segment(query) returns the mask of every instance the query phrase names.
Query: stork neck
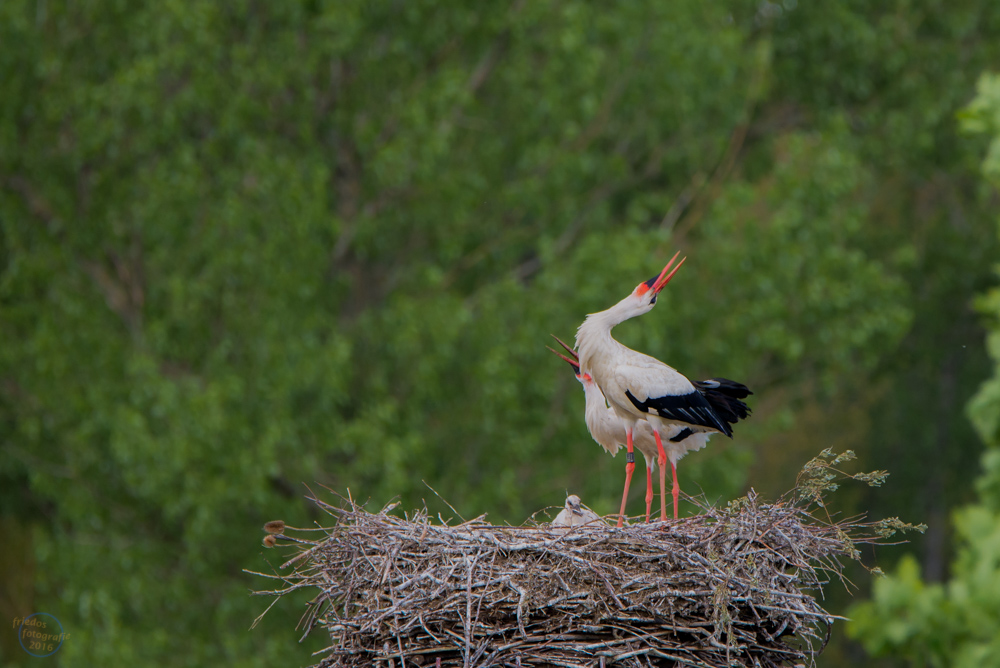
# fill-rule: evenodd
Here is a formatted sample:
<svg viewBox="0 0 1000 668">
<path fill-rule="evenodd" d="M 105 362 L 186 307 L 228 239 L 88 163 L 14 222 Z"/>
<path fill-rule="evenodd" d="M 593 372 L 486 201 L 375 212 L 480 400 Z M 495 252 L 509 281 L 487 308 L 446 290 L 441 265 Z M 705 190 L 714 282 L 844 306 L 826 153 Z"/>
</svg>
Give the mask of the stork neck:
<svg viewBox="0 0 1000 668">
<path fill-rule="evenodd" d="M 585 413 L 589 426 L 591 415 L 595 418 L 603 411 L 607 411 L 607 405 L 605 397 L 598 387 L 593 381 L 584 385 L 585 395 Z"/>
<path fill-rule="evenodd" d="M 588 315 L 577 331 L 576 343 L 581 366 L 581 370 L 588 371 L 592 357 L 600 351 L 607 352 L 616 348 L 626 348 L 611 336 L 611 329 L 633 315 L 626 312 L 625 306 L 626 299 L 609 309 L 596 313 Z"/>
<path fill-rule="evenodd" d="M 631 294 L 610 308 L 600 312 L 588 315 L 584 323 L 592 319 L 600 322 L 603 327 L 606 327 L 609 332 L 617 325 L 624 321 L 648 311 L 651 306 L 639 310 L 635 299 Z"/>
</svg>

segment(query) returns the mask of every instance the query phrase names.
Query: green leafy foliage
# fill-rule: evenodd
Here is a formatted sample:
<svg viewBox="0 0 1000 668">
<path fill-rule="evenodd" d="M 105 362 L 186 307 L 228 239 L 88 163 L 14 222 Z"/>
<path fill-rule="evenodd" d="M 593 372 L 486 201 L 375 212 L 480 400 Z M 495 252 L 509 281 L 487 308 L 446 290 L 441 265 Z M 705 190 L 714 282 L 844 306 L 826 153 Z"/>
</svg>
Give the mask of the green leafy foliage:
<svg viewBox="0 0 1000 668">
<path fill-rule="evenodd" d="M 944 583 L 926 583 L 921 576 L 919 565 L 912 556 L 904 557 L 893 573 L 875 583 L 871 601 L 853 607 L 851 632 L 873 655 L 890 655 L 923 664 L 966 667 L 996 665 L 1000 650 L 1000 537 L 1000 448 L 997 426 L 1000 404 L 997 388 L 1000 384 L 1000 331 L 1000 299 L 995 288 L 979 301 L 980 308 L 991 320 L 988 348 L 995 364 L 993 377 L 985 382 L 968 406 L 969 416 L 990 448 L 983 457 L 984 469 L 975 485 L 980 496 L 979 503 L 955 511 L 954 520 L 958 548 L 950 569 L 950 578 Z M 996 94 L 996 76 L 985 75 L 980 81 L 977 98 L 958 115 L 966 131 L 988 133 L 993 137 L 990 151 L 994 150 L 1000 135 L 1000 96 Z M 983 174 L 995 181 L 1000 175 L 989 156 L 983 165 Z"/>
<path fill-rule="evenodd" d="M 787 490 L 800 464 L 850 422 L 838 409 L 855 400 L 874 419 L 860 457 L 908 482 L 886 506 L 928 497 L 920 476 L 932 453 L 945 471 L 960 470 L 977 447 L 962 416 L 950 411 L 981 378 L 983 354 L 967 298 L 989 281 L 988 198 L 973 186 L 980 155 L 972 139 L 954 136 L 954 111 L 972 95 L 972 77 L 998 54 L 996 5 L 986 1 L 902 3 L 891 11 L 866 3 L 629 2 L 610 8 L 587 2 L 243 2 L 77 3 L 12 0 L 0 4 L 0 493 L 5 522 L 29 543 L 13 577 L 36 583 L 30 595 L 0 596 L 0 613 L 13 618 L 46 606 L 85 641 L 66 644 L 57 657 L 67 665 L 271 665 L 289 661 L 289 634 L 300 609 L 276 610 L 252 633 L 245 630 L 260 611 L 241 568 L 267 568 L 257 529 L 272 518 L 309 523 L 304 484 L 321 483 L 359 498 L 450 511 L 427 490 L 424 480 L 465 515 L 517 522 L 572 490 L 601 512 L 617 509 L 623 462 L 606 456 L 585 431 L 582 393 L 567 368 L 544 349 L 551 332 L 569 340 L 585 314 L 609 307 L 681 249 L 690 258 L 652 313 L 615 330 L 622 341 L 668 361 L 690 377 L 728 376 L 754 388 L 754 419 L 680 465 L 681 487 L 715 501 L 756 485 Z M 929 406 L 941 406 L 934 430 L 911 419 Z M 957 475 L 936 498 L 959 498 L 969 490 Z M 4 663 L 26 657 L 0 637 Z M 939 433 L 956 434 L 954 448 L 941 449 Z M 318 640 L 290 660 L 306 664 Z M 748 481 L 754 460 L 767 469 Z M 973 108 L 966 122 L 988 122 Z"/>
<path fill-rule="evenodd" d="M 993 375 L 982 384 L 968 406 L 968 415 L 983 440 L 990 448 L 983 456 L 983 471 L 976 483 L 981 503 L 995 511 L 1000 510 L 1000 289 L 994 287 L 976 300 L 977 309 L 987 320 L 989 331 L 986 343 L 988 353 L 993 363 Z M 994 187 L 1000 186 L 1000 167 L 994 163 L 1000 142 L 1000 75 L 986 73 L 982 76 L 977 87 L 977 96 L 960 114 L 961 123 L 967 131 L 975 133 L 987 133 L 991 139 L 989 152 L 983 164 L 983 173 Z"/>
<path fill-rule="evenodd" d="M 807 502 L 824 506 L 823 497 L 839 488 L 839 480 L 848 479 L 860 481 L 874 487 L 881 486 L 889 475 L 887 471 L 860 472 L 851 474 L 843 472 L 838 467 L 857 458 L 854 452 L 850 450 L 837 454 L 827 448 L 804 465 L 796 482 L 795 491 L 796 495 Z"/>
<path fill-rule="evenodd" d="M 871 601 L 852 607 L 850 631 L 874 655 L 891 655 L 925 665 L 967 667 L 995 665 L 1000 647 L 996 631 L 1000 626 L 1000 514 L 982 506 L 971 506 L 955 513 L 954 521 L 960 546 L 947 583 L 926 583 L 921 577 L 919 563 L 911 556 L 904 557 L 893 572 L 875 581 Z"/>
<path fill-rule="evenodd" d="M 1000 183 L 1000 75 L 992 73 L 984 73 L 978 81 L 976 95 L 972 102 L 959 112 L 958 117 L 963 130 L 972 134 L 985 134 L 991 137 L 990 144 L 982 165 L 983 174 L 995 183 Z"/>
</svg>

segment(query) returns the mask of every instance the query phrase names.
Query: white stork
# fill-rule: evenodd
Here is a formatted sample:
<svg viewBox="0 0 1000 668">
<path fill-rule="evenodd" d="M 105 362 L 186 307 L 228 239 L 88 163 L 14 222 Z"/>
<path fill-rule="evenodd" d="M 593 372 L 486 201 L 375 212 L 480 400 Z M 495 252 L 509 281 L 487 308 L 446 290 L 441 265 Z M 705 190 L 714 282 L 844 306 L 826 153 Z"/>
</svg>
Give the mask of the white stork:
<svg viewBox="0 0 1000 668">
<path fill-rule="evenodd" d="M 568 357 L 549 347 L 549 350 L 570 364 L 585 391 L 585 421 L 589 431 L 595 441 L 614 457 L 621 446 L 626 446 L 627 437 L 625 425 L 620 417 L 609 407 L 603 394 L 589 374 L 581 373 L 576 352 L 567 344 L 553 335 L 553 338 L 573 357 Z M 649 422 L 643 420 L 636 423 L 633 438 L 634 447 L 643 454 L 646 464 L 646 521 L 649 521 L 653 497 L 652 472 L 656 466 L 657 455 L 658 451 L 653 430 Z M 706 433 L 692 433 L 684 440 L 687 451 L 699 450 L 705 446 L 710 435 Z M 671 426 L 668 441 L 682 432 L 682 427 Z"/>
<path fill-rule="evenodd" d="M 563 527 L 573 527 L 587 525 L 595 526 L 604 525 L 603 519 L 587 507 L 582 505 L 581 500 L 577 495 L 569 495 L 566 500 L 564 509 L 555 517 L 551 523 L 552 526 Z"/>
<path fill-rule="evenodd" d="M 592 376 L 611 407 L 623 422 L 626 430 L 627 461 L 625 485 L 618 527 L 622 525 L 629 485 L 635 467 L 633 449 L 634 432 L 638 420 L 646 420 L 652 428 L 657 446 L 661 491 L 661 517 L 665 520 L 665 464 L 669 457 L 673 474 L 674 518 L 678 516 L 679 485 L 676 474 L 676 463 L 688 450 L 684 443 L 689 436 L 699 433 L 722 433 L 732 438 L 731 425 L 748 416 L 751 412 L 742 399 L 751 394 L 747 386 L 725 379 L 714 379 L 695 384 L 671 367 L 649 356 L 630 349 L 616 341 L 610 331 L 623 321 L 649 312 L 655 304 L 657 295 L 681 266 L 686 258 L 670 270 L 679 253 L 667 264 L 658 276 L 639 284 L 628 296 L 607 310 L 589 315 L 578 329 L 576 341 L 581 369 Z M 671 437 L 672 427 L 680 427 L 681 431 Z M 669 453 L 664 450 L 663 439 L 667 439 Z"/>
</svg>

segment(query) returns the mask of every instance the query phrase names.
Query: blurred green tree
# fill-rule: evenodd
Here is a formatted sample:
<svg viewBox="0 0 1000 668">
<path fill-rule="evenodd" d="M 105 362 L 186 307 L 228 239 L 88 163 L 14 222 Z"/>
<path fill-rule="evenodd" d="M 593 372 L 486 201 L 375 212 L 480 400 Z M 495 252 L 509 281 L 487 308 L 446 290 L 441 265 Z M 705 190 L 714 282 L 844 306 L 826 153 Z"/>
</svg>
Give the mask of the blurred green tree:
<svg viewBox="0 0 1000 668">
<path fill-rule="evenodd" d="M 952 142 L 950 114 L 970 92 L 961 74 L 996 54 L 998 12 L 989 1 L 903 3 L 892 12 L 858 1 L 815 7 L 771 3 L 635 2 L 608 8 L 585 2 L 242 2 L 80 3 L 11 1 L 0 4 L 0 488 L 4 524 L 25 540 L 10 579 L 35 579 L 32 591 L 5 589 L 0 604 L 13 618 L 45 606 L 80 636 L 57 654 L 66 665 L 272 664 L 288 660 L 288 630 L 298 610 L 276 610 L 255 633 L 245 629 L 265 604 L 245 596 L 251 581 L 240 568 L 263 568 L 258 528 L 266 519 L 310 517 L 302 484 L 320 483 L 380 505 L 393 498 L 442 510 L 424 480 L 465 514 L 518 522 L 573 488 L 598 510 L 614 511 L 624 462 L 605 457 L 585 432 L 582 395 L 564 365 L 544 350 L 550 332 L 568 339 L 585 314 L 605 308 L 658 270 L 676 247 L 691 257 L 652 313 L 615 331 L 625 343 L 662 357 L 690 376 L 730 375 L 757 389 L 754 418 L 737 435 L 685 460 L 681 486 L 717 499 L 744 487 L 754 448 L 772 468 L 753 484 L 783 491 L 802 462 L 844 429 L 844 405 L 876 415 L 872 451 L 900 454 L 913 414 L 939 387 L 912 379 L 947 366 L 940 342 L 973 341 L 962 295 L 988 275 L 990 244 L 980 238 L 980 201 L 967 191 L 972 145 Z M 904 474 L 910 496 L 924 495 L 923 464 L 941 441 L 936 427 Z M 962 481 L 946 480 L 950 496 L 963 494 Z M 8 664 L 25 656 L 1 644 Z M 942 467 L 954 471 L 962 450 Z"/>
<path fill-rule="evenodd" d="M 992 377 L 982 385 L 968 407 L 968 415 L 989 448 L 983 456 L 983 469 L 975 484 L 979 501 L 954 512 L 958 548 L 945 583 L 926 583 L 922 577 L 917 561 L 911 556 L 904 557 L 893 574 L 876 581 L 871 601 L 853 606 L 851 632 L 873 654 L 900 657 L 921 665 L 967 667 L 1000 665 L 1000 482 L 1000 311 L 1000 289 L 993 288 L 979 300 L 980 311 L 988 318 L 990 331 L 988 346 L 994 365 Z M 1000 75 L 986 74 L 980 79 L 976 99 L 960 113 L 961 125 L 969 132 L 986 134 L 992 139 L 981 170 L 994 187 L 1000 185 Z"/>
</svg>

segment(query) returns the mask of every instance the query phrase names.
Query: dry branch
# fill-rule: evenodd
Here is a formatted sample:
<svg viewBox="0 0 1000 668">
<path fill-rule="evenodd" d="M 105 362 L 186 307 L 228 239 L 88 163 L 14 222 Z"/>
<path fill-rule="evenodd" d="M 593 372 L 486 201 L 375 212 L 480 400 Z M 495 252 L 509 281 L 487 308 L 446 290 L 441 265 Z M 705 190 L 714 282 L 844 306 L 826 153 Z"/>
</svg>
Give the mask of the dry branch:
<svg viewBox="0 0 1000 668">
<path fill-rule="evenodd" d="M 857 544 L 876 542 L 887 535 L 884 524 L 848 520 L 838 523 L 821 520 L 806 509 L 807 501 L 763 504 L 752 493 L 722 509 L 708 508 L 692 518 L 624 527 L 579 527 L 564 533 L 542 524 L 518 527 L 490 525 L 483 516 L 454 527 L 432 522 L 425 510 L 402 519 L 385 511 L 372 514 L 345 498 L 343 508 L 313 499 L 337 520 L 322 540 L 296 546 L 298 552 L 281 567 L 292 572 L 265 576 L 283 582 L 282 589 L 260 593 L 280 596 L 303 587 L 318 593 L 300 623 L 306 632 L 319 625 L 332 640 L 318 666 L 634 666 L 778 666 L 811 663 L 827 642 L 834 619 L 814 598 L 831 576 L 839 577 L 842 558 L 857 559 Z"/>
</svg>

